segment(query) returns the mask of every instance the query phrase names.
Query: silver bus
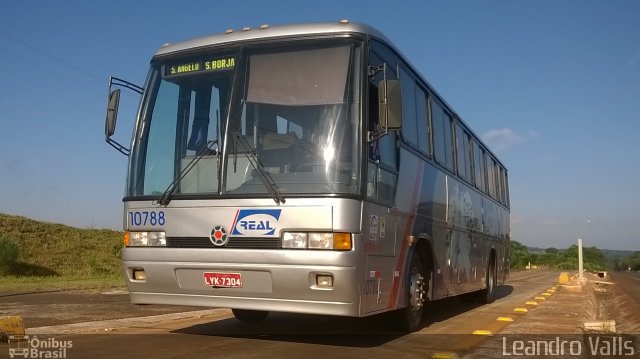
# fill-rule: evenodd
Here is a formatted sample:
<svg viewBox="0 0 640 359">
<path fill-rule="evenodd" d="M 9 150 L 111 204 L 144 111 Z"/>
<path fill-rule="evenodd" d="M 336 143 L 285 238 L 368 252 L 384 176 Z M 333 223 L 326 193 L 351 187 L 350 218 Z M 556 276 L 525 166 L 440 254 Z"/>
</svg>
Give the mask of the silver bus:
<svg viewBox="0 0 640 359">
<path fill-rule="evenodd" d="M 144 88 L 111 77 L 105 132 L 107 142 L 129 157 L 124 212 L 124 247 L 120 256 L 132 303 L 142 304 L 171 304 L 231 308 L 237 319 L 251 322 L 262 321 L 270 311 L 361 317 L 395 310 L 398 325 L 409 332 L 420 328 L 426 302 L 462 294 L 493 302 L 497 286 L 504 283 L 509 271 L 509 201 L 507 173 L 505 167 L 384 35 L 368 25 L 344 22 L 247 28 L 162 46 L 153 57 Z M 113 139 L 121 90 L 127 88 L 141 94 L 133 138 L 128 148 Z"/>
</svg>

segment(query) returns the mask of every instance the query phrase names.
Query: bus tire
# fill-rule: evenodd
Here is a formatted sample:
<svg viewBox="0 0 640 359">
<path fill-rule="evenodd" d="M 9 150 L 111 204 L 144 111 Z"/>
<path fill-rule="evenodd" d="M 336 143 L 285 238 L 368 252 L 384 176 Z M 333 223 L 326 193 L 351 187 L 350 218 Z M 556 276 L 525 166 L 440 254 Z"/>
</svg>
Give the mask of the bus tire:
<svg viewBox="0 0 640 359">
<path fill-rule="evenodd" d="M 496 273 L 496 268 L 495 257 L 491 254 L 490 260 L 487 266 L 486 284 L 486 288 L 479 292 L 478 301 L 484 304 L 488 304 L 495 301 L 495 291 L 497 274 Z"/>
<path fill-rule="evenodd" d="M 398 323 L 401 330 L 405 332 L 413 332 L 419 330 L 421 327 L 426 297 L 429 290 L 430 280 L 430 273 L 427 277 L 426 267 L 423 259 L 419 252 L 415 250 L 412 255 L 410 264 L 408 268 L 405 294 L 407 305 L 406 307 L 398 311 Z"/>
<path fill-rule="evenodd" d="M 268 316 L 269 312 L 267 311 L 250 310 L 238 309 L 231 309 L 234 315 L 237 320 L 248 323 L 257 323 L 261 322 Z"/>
</svg>

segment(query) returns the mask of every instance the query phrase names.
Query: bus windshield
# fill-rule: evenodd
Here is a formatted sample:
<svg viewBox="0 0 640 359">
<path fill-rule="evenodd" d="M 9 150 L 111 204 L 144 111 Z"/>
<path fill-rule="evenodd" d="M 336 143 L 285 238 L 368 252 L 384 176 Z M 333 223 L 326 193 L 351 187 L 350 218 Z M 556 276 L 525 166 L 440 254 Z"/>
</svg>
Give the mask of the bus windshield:
<svg viewBox="0 0 640 359">
<path fill-rule="evenodd" d="M 264 173 L 271 177 L 279 192 L 285 195 L 332 194 L 360 194 L 360 114 L 359 85 L 360 47 L 357 42 L 344 40 L 316 43 L 308 41 L 297 43 L 259 45 L 192 52 L 186 57 L 164 58 L 153 62 L 132 152 L 129 171 L 128 196 L 160 196 L 173 186 L 173 195 L 206 196 L 244 195 L 269 196 L 269 189 L 264 182 Z"/>
</svg>

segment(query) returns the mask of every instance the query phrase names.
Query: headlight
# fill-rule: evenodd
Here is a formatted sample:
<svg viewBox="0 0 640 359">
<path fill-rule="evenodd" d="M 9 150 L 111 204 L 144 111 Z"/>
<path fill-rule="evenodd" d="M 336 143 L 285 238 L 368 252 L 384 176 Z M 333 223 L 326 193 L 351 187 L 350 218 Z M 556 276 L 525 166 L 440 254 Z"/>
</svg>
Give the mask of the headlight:
<svg viewBox="0 0 640 359">
<path fill-rule="evenodd" d="M 283 248 L 288 248 L 303 249 L 307 248 L 307 233 L 284 232 L 284 235 L 282 245 Z"/>
<path fill-rule="evenodd" d="M 345 250 L 351 250 L 352 246 L 350 233 L 317 233 L 295 232 L 285 232 L 283 237 L 282 248 L 303 249 Z"/>
<path fill-rule="evenodd" d="M 333 233 L 309 233 L 308 247 L 311 249 L 333 249 Z"/>
<path fill-rule="evenodd" d="M 166 246 L 166 236 L 165 232 L 125 232 L 124 237 L 124 245 L 128 247 L 138 247 L 142 246 L 157 247 L 162 247 Z"/>
</svg>

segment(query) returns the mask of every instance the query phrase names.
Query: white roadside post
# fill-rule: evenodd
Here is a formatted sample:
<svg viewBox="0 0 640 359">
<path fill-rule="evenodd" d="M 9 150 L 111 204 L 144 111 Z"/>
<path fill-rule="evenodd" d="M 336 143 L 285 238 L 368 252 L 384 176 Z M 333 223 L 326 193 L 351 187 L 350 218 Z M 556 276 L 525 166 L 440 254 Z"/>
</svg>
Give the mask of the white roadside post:
<svg viewBox="0 0 640 359">
<path fill-rule="evenodd" d="M 582 239 L 580 238 L 578 238 L 578 261 L 579 269 L 578 267 L 579 275 L 579 280 L 582 281 L 583 277 L 583 256 Z"/>
</svg>

